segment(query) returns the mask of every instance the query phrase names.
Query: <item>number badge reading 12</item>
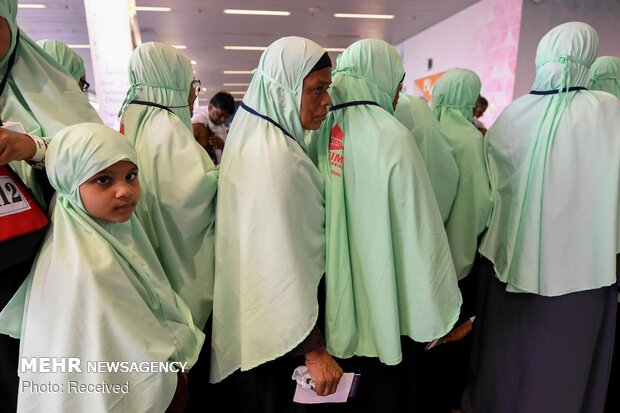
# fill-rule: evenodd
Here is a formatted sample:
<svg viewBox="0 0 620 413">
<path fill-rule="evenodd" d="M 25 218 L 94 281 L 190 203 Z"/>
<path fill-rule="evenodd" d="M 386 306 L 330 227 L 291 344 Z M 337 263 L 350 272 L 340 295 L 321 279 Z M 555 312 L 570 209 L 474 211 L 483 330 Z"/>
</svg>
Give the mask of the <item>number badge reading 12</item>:
<svg viewBox="0 0 620 413">
<path fill-rule="evenodd" d="M 0 176 L 0 217 L 14 214 L 23 211 L 31 209 L 31 207 L 23 195 L 14 181 L 8 176 Z"/>
</svg>

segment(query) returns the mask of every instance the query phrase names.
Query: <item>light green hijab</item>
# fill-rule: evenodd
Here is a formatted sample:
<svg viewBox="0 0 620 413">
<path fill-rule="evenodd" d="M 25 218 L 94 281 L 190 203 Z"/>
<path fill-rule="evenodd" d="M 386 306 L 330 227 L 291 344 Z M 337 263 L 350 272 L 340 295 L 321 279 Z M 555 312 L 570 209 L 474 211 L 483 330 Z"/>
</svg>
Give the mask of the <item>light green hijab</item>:
<svg viewBox="0 0 620 413">
<path fill-rule="evenodd" d="M 618 183 L 620 171 L 620 101 L 609 93 L 581 90 L 543 95 L 533 92 L 518 99 L 509 105 L 487 133 L 485 149 L 494 199 L 494 207 L 488 230 L 479 251 L 494 263 L 496 277 L 507 285 L 507 291 L 533 293 L 545 296 L 554 296 L 608 286 L 616 282 L 616 255 L 620 250 L 620 189 Z M 598 35 L 591 26 L 580 22 L 571 22 L 557 26 L 546 34 L 539 43 L 536 58 L 537 68 L 533 91 L 552 91 L 567 87 L 585 87 L 589 81 L 588 66 L 594 62 L 598 45 Z"/>
<path fill-rule="evenodd" d="M 181 52 L 170 46 L 159 43 L 145 43 L 138 47 L 132 55 L 130 77 L 134 83 L 128 94 L 127 102 L 134 98 L 169 106 L 185 106 L 172 109 L 173 113 L 157 107 L 133 104 L 125 106 L 121 122 L 123 132 L 138 154 L 142 188 L 142 198 L 136 210 L 136 215 L 144 227 L 174 290 L 179 294 L 191 309 L 196 325 L 203 328 L 212 310 L 213 291 L 215 219 L 215 200 L 217 188 L 217 172 L 211 159 L 195 140 L 191 129 L 186 122 L 190 119 L 187 105 L 189 89 L 193 78 L 190 62 Z"/>
<path fill-rule="evenodd" d="M 401 93 L 398 102 L 395 112 L 395 116 L 405 127 L 411 131 L 415 139 L 421 155 L 425 162 L 442 217 L 445 222 L 449 216 L 457 191 L 459 172 L 448 138 L 442 131 L 434 114 L 425 102 L 421 99 L 412 95 Z"/>
<path fill-rule="evenodd" d="M 433 110 L 443 133 L 447 136 L 459 169 L 459 178 L 456 196 L 445 225 L 457 275 L 460 280 L 469 274 L 473 266 L 478 245 L 478 237 L 485 229 L 492 205 L 491 193 L 483 153 L 483 136 L 472 123 L 475 102 L 480 93 L 481 85 L 479 77 L 471 70 L 457 68 L 446 72 L 436 83 L 433 89 Z"/>
<path fill-rule="evenodd" d="M 191 131 L 191 120 L 188 102 L 189 91 L 193 78 L 191 62 L 182 52 L 171 46 L 156 42 L 148 42 L 140 45 L 133 51 L 130 61 L 129 74 L 130 86 L 125 99 L 119 112 L 119 116 L 123 115 L 132 100 L 141 100 L 165 106 L 178 116 L 181 121 Z"/>
<path fill-rule="evenodd" d="M 620 99 L 620 57 L 610 56 L 602 56 L 597 58 L 590 68 L 590 83 L 589 88 L 592 90 L 599 90 L 611 93 Z"/>
<path fill-rule="evenodd" d="M 211 382 L 219 382 L 237 369 L 245 371 L 286 354 L 306 338 L 317 322 L 318 312 L 317 288 L 325 267 L 325 215 L 321 175 L 303 150 L 303 130 L 299 116 L 303 81 L 326 51 L 310 40 L 298 37 L 284 37 L 271 44 L 263 53 L 243 102 L 258 114 L 271 118 L 279 127 L 242 107 L 236 113 L 227 138 L 220 169 L 217 210 L 216 259 L 211 362 Z M 293 136 L 288 137 L 280 127 Z"/>
<path fill-rule="evenodd" d="M 91 217 L 84 208 L 79 193 L 79 186 L 96 173 L 121 160 L 137 161 L 135 152 L 120 134 L 102 125 L 86 123 L 68 127 L 54 136 L 47 150 L 47 174 L 58 195 L 52 218 L 52 225 L 30 274 L 16 295 L 0 314 L 0 331 L 21 339 L 20 358 L 52 357 L 78 357 L 81 363 L 82 372 L 20 373 L 20 381 L 65 383 L 65 391 L 44 393 L 21 392 L 18 402 L 18 411 L 64 411 L 69 405 L 73 411 L 127 412 L 132 411 L 164 411 L 173 397 L 176 387 L 176 373 L 104 372 L 90 372 L 86 370 L 88 362 L 104 361 L 131 362 L 185 362 L 191 367 L 197 359 L 205 335 L 194 325 L 188 308 L 171 288 L 144 231 L 135 217 L 124 223 L 111 223 Z M 129 381 L 130 393 L 77 393 L 68 391 L 68 381 L 76 381 L 81 384 L 123 384 Z"/>
<path fill-rule="evenodd" d="M 86 74 L 83 58 L 64 43 L 57 40 L 45 39 L 37 42 L 37 44 L 57 62 L 69 72 L 76 82 L 79 82 L 80 78 Z"/>
<path fill-rule="evenodd" d="M 319 45 L 311 41 L 302 41 L 299 45 L 300 51 L 290 47 L 290 41 L 298 41 L 296 37 L 288 37 L 275 42 L 261 55 L 258 67 L 254 71 L 253 78 L 243 99 L 243 103 L 260 114 L 270 117 L 277 123 L 304 148 L 304 130 L 299 119 L 300 115 L 303 80 L 325 52 Z M 281 70 L 286 65 L 286 70 Z"/>
<path fill-rule="evenodd" d="M 410 133 L 393 115 L 392 103 L 404 74 L 402 62 L 395 48 L 382 40 L 367 39 L 356 42 L 343 52 L 334 73 L 331 91 L 334 106 L 320 129 L 310 134 L 309 149 L 325 179 L 327 256 L 326 261 L 326 300 L 325 331 L 328 351 L 335 356 L 347 358 L 353 356 L 378 357 L 384 364 L 393 365 L 402 361 L 401 334 L 422 342 L 441 337 L 451 330 L 458 317 L 461 300 L 442 220 L 424 162 Z M 356 102 L 362 103 L 338 109 L 339 105 Z"/>
<path fill-rule="evenodd" d="M 382 108 L 390 114 L 395 113 L 392 104 L 399 86 L 405 75 L 404 67 L 398 51 L 393 47 L 386 47 L 387 43 L 376 39 L 367 39 L 353 43 L 345 52 L 338 56 L 337 68 L 332 74 L 340 83 L 340 89 L 348 89 L 347 96 L 348 100 L 361 100 L 371 98 Z"/>
<path fill-rule="evenodd" d="M 21 30 L 20 39 L 17 43 L 17 33 L 19 29 L 16 22 L 17 0 L 2 0 L 0 4 L 0 16 L 7 21 L 11 34 L 11 47 L 5 58 L 0 61 L 0 77 L 6 73 L 11 53 L 15 52 L 15 62 L 11 71 L 4 91 L 0 99 L 0 117 L 3 122 L 21 122 L 27 133 L 47 139 L 66 126 L 82 122 L 92 122 L 101 123 L 101 119 L 81 91 L 76 83 L 62 66 L 46 53 Z M 19 161 L 10 164 L 32 191 L 38 201 L 44 206 L 43 192 L 34 175 L 32 169 L 27 163 Z"/>
<path fill-rule="evenodd" d="M 5 18 L 11 31 L 11 47 L 8 54 L 0 63 L 0 74 L 6 72 L 10 54 L 16 48 L 16 59 L 0 102 L 2 120 L 6 122 L 16 121 L 22 123 L 27 133 L 43 137 L 50 137 L 66 126 L 82 122 L 102 122 L 75 82 L 63 67 L 45 52 L 22 31 L 18 45 L 16 38 L 18 27 L 16 23 L 17 5 L 15 0 L 5 0 L 0 3 L 0 17 Z"/>
</svg>

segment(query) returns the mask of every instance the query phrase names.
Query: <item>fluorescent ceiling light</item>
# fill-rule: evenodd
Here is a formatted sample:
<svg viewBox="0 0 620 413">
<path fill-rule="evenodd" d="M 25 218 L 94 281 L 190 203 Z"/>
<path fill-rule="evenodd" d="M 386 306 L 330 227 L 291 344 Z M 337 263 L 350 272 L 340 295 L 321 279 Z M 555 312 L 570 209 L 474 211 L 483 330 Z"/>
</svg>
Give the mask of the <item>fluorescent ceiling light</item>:
<svg viewBox="0 0 620 413">
<path fill-rule="evenodd" d="M 191 64 L 194 65 L 198 64 L 197 63 L 195 60 L 191 60 Z"/>
<path fill-rule="evenodd" d="M 245 91 L 229 91 L 228 93 L 232 95 L 243 95 L 247 92 Z"/>
<path fill-rule="evenodd" d="M 144 11 L 163 12 L 170 12 L 173 10 L 169 7 L 160 7 L 142 6 L 136 6 L 136 11 Z"/>
<path fill-rule="evenodd" d="M 23 4 L 18 4 L 18 8 L 29 9 L 43 9 L 47 7 L 48 6 L 44 4 L 30 3 L 25 3 Z"/>
<path fill-rule="evenodd" d="M 224 12 L 225 14 L 248 15 L 274 16 L 289 16 L 291 13 L 287 11 L 280 11 L 258 10 L 251 10 L 229 9 L 225 9 Z"/>
<path fill-rule="evenodd" d="M 75 49 L 90 48 L 90 45 L 88 44 L 68 44 L 68 47 Z"/>
<path fill-rule="evenodd" d="M 340 52 L 345 50 L 345 48 L 325 48 L 323 49 L 329 52 Z"/>
<path fill-rule="evenodd" d="M 225 51 L 226 50 L 234 50 L 253 51 L 263 51 L 267 48 L 265 47 L 251 46 L 224 46 Z"/>
<path fill-rule="evenodd" d="M 187 46 L 185 45 L 173 45 L 174 48 L 179 49 L 187 49 Z"/>
<path fill-rule="evenodd" d="M 251 74 L 254 73 L 250 70 L 224 70 L 223 73 L 226 74 Z"/>
<path fill-rule="evenodd" d="M 238 87 L 249 86 L 249 83 L 223 83 L 223 86 L 230 87 Z"/>
<path fill-rule="evenodd" d="M 341 13 L 336 13 L 332 16 L 339 18 L 351 18 L 372 19 L 393 19 L 394 15 L 371 14 L 363 14 Z"/>
</svg>

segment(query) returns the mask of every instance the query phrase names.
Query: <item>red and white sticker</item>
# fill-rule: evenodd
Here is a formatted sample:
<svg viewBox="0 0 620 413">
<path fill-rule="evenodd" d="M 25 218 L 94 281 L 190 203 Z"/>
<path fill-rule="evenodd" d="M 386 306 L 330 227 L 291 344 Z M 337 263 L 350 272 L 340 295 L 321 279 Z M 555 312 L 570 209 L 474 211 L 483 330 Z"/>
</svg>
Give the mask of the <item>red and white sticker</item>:
<svg viewBox="0 0 620 413">
<path fill-rule="evenodd" d="M 331 168 L 331 174 L 339 177 L 342 175 L 343 161 L 344 137 L 344 133 L 337 123 L 331 130 L 331 133 L 329 149 L 329 157 Z"/>
<path fill-rule="evenodd" d="M 0 217 L 15 214 L 19 212 L 31 209 L 31 207 L 24 196 L 15 183 L 9 176 L 0 176 Z"/>
</svg>

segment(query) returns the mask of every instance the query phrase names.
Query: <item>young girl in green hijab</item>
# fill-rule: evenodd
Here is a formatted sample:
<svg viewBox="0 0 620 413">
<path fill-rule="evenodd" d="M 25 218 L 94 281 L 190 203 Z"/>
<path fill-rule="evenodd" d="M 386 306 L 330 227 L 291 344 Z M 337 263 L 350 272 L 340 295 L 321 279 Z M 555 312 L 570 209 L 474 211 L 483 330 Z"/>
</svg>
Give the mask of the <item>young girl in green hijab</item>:
<svg viewBox="0 0 620 413">
<path fill-rule="evenodd" d="M 177 372 L 163 372 L 156 367 L 113 371 L 100 366 L 94 369 L 88 367 L 88 362 L 155 363 L 177 362 L 186 371 L 196 361 L 204 336 L 194 324 L 189 309 L 172 289 L 142 227 L 133 213 L 140 197 L 136 154 L 126 140 L 116 132 L 99 124 L 79 124 L 62 130 L 54 136 L 47 152 L 47 174 L 58 195 L 52 217 L 53 223 L 30 274 L 16 295 L 0 314 L 0 332 L 21 339 L 20 360 L 38 360 L 51 357 L 61 360 L 79 359 L 80 370 L 62 369 L 46 373 L 28 368 L 21 368 L 18 411 L 95 411 L 100 412 L 165 411 L 173 399 L 177 385 Z M 50 382 L 58 391 L 34 392 L 34 386 Z M 105 384 L 109 391 L 81 392 L 82 385 L 88 388 Z"/>
</svg>

